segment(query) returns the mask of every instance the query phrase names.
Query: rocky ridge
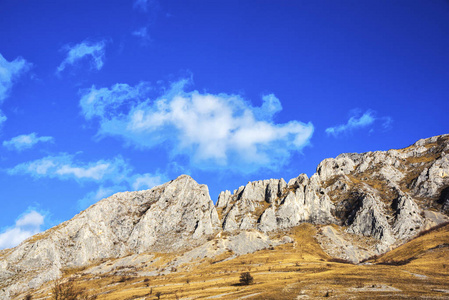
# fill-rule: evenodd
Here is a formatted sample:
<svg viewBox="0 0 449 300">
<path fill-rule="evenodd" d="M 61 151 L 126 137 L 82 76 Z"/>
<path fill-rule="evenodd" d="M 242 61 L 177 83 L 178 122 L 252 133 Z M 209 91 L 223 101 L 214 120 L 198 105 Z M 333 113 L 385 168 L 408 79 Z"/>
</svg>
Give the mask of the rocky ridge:
<svg viewBox="0 0 449 300">
<path fill-rule="evenodd" d="M 446 213 L 449 208 L 449 134 L 420 140 L 406 149 L 361 153 L 344 153 L 335 158 L 324 159 L 318 166 L 316 173 L 309 178 L 306 174 L 302 174 L 286 183 L 283 179 L 277 180 L 273 179 L 251 182 L 233 192 L 225 191 L 220 194 L 216 206 L 219 213 L 222 217 L 222 226 L 225 231 L 235 231 L 253 229 L 265 232 L 280 230 L 296 226 L 303 222 L 310 222 L 316 224 L 334 224 L 342 226 L 338 237 L 352 235 L 367 237 L 371 242 L 365 241 L 363 247 L 356 247 L 351 238 L 343 243 L 357 250 L 357 256 L 344 250 L 337 255 L 356 262 L 371 255 L 383 253 L 413 237 L 423 230 L 449 220 Z M 318 236 L 322 241 L 329 240 L 329 236 Z M 366 243 L 371 244 L 366 251 Z"/>
<path fill-rule="evenodd" d="M 229 250 L 238 255 L 259 250 L 265 247 L 292 242 L 291 238 L 274 239 L 272 235 L 306 222 L 315 224 L 319 229 L 316 237 L 328 254 L 357 262 L 371 255 L 385 252 L 403 243 L 423 230 L 449 220 L 449 134 L 420 140 L 408 148 L 397 150 L 342 154 L 337 157 L 323 160 L 310 178 L 304 174 L 290 180 L 274 179 L 250 182 L 232 192 L 226 191 L 220 193 L 215 207 L 209 196 L 207 186 L 197 184 L 190 176 L 183 175 L 175 180 L 147 191 L 118 193 L 97 203 L 79 214 L 72 219 L 27 240 L 15 248 L 0 251 L 0 298 L 7 299 L 21 291 L 37 287 L 45 282 L 60 277 L 62 269 L 86 265 L 101 259 L 118 258 L 152 252 L 178 252 L 179 261 L 171 263 L 174 269 L 177 265 L 206 257 L 213 257 Z"/>
<path fill-rule="evenodd" d="M 15 248 L 4 252 L 0 258 L 0 299 L 7 299 L 16 292 L 40 286 L 42 283 L 60 277 L 62 269 L 86 265 L 101 259 L 122 257 L 131 253 L 158 252 L 173 252 L 203 244 L 208 237 L 218 232 L 220 228 L 218 216 L 206 186 L 197 184 L 190 176 L 183 175 L 173 181 L 146 191 L 118 193 L 97 203 L 74 217 L 74 218 L 44 232 L 30 238 Z"/>
</svg>

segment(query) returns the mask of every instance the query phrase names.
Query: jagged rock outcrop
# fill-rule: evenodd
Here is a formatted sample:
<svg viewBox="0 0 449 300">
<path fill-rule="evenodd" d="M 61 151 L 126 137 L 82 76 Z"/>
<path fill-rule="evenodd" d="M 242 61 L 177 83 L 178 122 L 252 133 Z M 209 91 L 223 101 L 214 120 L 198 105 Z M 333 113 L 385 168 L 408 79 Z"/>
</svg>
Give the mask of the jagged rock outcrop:
<svg viewBox="0 0 449 300">
<path fill-rule="evenodd" d="M 403 239 L 414 235 L 419 232 L 422 227 L 424 223 L 424 218 L 422 215 L 422 211 L 409 195 L 399 192 L 399 196 L 393 203 L 393 207 L 395 211 L 395 221 L 393 227 L 393 231 L 395 235 Z"/>
<path fill-rule="evenodd" d="M 383 205 L 376 198 L 371 195 L 364 195 L 360 200 L 360 207 L 352 213 L 355 214 L 346 221 L 350 225 L 347 231 L 351 233 L 367 236 L 372 236 L 383 243 L 379 244 L 379 248 L 382 252 L 384 246 L 387 245 L 393 244 L 395 240 L 392 235 L 391 229 L 388 223 L 386 215 L 382 207 Z"/>
<path fill-rule="evenodd" d="M 132 253 L 139 253 L 151 251 L 172 252 L 204 243 L 208 236 L 218 232 L 220 228 L 218 216 L 209 194 L 207 186 L 198 184 L 188 176 L 184 175 L 172 181 L 147 191 L 119 193 L 100 201 L 71 219 L 54 228 L 32 237 L 14 249 L 0 259 L 0 277 L 2 281 L 0 288 L 0 299 L 7 299 L 11 293 L 29 288 L 34 288 L 46 281 L 54 279 L 61 275 L 61 268 L 81 266 L 99 259 L 119 257 Z M 14 280 L 19 277 L 23 280 Z"/>
<path fill-rule="evenodd" d="M 331 214 L 332 204 L 328 196 L 324 193 L 319 184 L 319 180 L 315 174 L 309 179 L 306 174 L 302 174 L 297 178 L 293 179 L 287 184 L 283 179 L 277 180 L 274 179 L 251 182 L 235 191 L 232 195 L 227 191 L 220 194 L 217 203 L 217 208 L 220 209 L 223 216 L 223 230 L 228 231 L 255 229 L 265 232 L 293 227 L 298 225 L 302 222 L 311 222 L 319 224 L 332 222 L 333 218 Z"/>
<path fill-rule="evenodd" d="M 398 245 L 415 236 L 421 231 L 435 225 L 449 220 L 445 208 L 444 194 L 449 185 L 449 166 L 448 161 L 449 135 L 443 135 L 418 141 L 413 145 L 404 149 L 374 152 L 342 154 L 334 159 L 326 159 L 318 166 L 317 171 L 324 187 L 335 206 L 333 214 L 342 225 L 348 226 L 347 232 L 376 238 L 378 242 L 376 246 L 377 254 L 382 253 Z"/>
<path fill-rule="evenodd" d="M 317 224 L 335 224 L 345 226 L 348 233 L 375 238 L 377 242 L 367 253 L 382 253 L 416 235 L 424 229 L 449 220 L 446 215 L 449 210 L 449 157 L 447 153 L 449 149 L 449 134 L 418 141 L 406 149 L 361 153 L 344 153 L 335 158 L 324 159 L 318 166 L 316 173 L 309 178 L 304 173 L 286 183 L 283 179 L 277 180 L 273 179 L 253 182 L 239 188 L 232 194 L 228 191 L 220 193 L 216 208 L 222 216 L 222 224 L 225 231 L 234 231 L 252 229 L 268 232 L 294 227 L 303 222 L 309 222 Z"/>
</svg>

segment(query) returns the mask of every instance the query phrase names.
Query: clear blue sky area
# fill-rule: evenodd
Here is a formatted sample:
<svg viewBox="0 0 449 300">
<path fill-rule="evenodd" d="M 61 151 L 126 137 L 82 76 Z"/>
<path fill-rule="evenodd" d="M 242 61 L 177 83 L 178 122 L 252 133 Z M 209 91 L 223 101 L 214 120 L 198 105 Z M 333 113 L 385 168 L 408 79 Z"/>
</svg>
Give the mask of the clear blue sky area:
<svg viewBox="0 0 449 300">
<path fill-rule="evenodd" d="M 207 184 L 214 203 L 222 190 L 233 190 L 249 181 L 272 178 L 290 179 L 302 173 L 312 175 L 321 160 L 346 152 L 362 152 L 406 147 L 419 139 L 449 132 L 449 1 L 439 0 L 405 1 L 273 1 L 110 1 L 82 0 L 48 1 L 2 0 L 0 4 L 0 201 L 0 248 L 14 246 L 26 237 L 69 219 L 98 200 L 120 191 L 147 189 L 187 173 L 200 183 Z"/>
</svg>

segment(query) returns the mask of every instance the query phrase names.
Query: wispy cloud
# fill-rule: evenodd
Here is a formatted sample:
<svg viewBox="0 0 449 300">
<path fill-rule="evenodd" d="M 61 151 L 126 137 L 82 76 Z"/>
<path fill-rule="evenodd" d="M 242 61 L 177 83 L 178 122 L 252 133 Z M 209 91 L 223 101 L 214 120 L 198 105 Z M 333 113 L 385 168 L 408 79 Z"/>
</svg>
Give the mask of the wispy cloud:
<svg viewBox="0 0 449 300">
<path fill-rule="evenodd" d="M 44 223 L 45 216 L 35 210 L 31 210 L 24 214 L 16 220 L 15 225 L 12 227 L 8 228 L 1 233 L 0 234 L 0 249 L 15 247 L 16 246 L 29 237 L 40 232 L 41 231 L 41 227 Z"/>
<path fill-rule="evenodd" d="M 0 104 L 9 94 L 9 92 L 15 80 L 22 74 L 28 71 L 32 65 L 32 64 L 28 62 L 24 59 L 18 56 L 14 61 L 8 62 L 0 53 Z"/>
<path fill-rule="evenodd" d="M 335 136 L 337 136 L 343 133 L 349 132 L 355 129 L 366 127 L 374 123 L 375 119 L 375 118 L 372 111 L 368 110 L 361 116 L 354 116 L 350 117 L 346 124 L 343 124 L 332 127 L 330 127 L 325 130 L 327 134 Z"/>
<path fill-rule="evenodd" d="M 66 45 L 63 49 L 67 52 L 67 56 L 57 69 L 57 73 L 61 72 L 69 65 L 74 65 L 86 59 L 90 59 L 91 67 L 99 70 L 103 67 L 104 63 L 105 53 L 105 41 L 96 42 L 96 43 L 85 41 L 71 47 Z"/>
<path fill-rule="evenodd" d="M 146 174 L 138 174 L 132 177 L 130 181 L 132 188 L 137 191 L 138 190 L 149 189 L 153 187 L 161 184 L 165 182 L 166 180 L 166 176 L 159 174 L 154 175 L 156 174 L 144 173 Z"/>
<path fill-rule="evenodd" d="M 389 116 L 381 118 L 382 126 L 382 127 L 384 130 L 388 130 L 392 128 L 393 119 L 390 117 Z"/>
<path fill-rule="evenodd" d="M 149 189 L 162 184 L 168 180 L 164 174 L 154 174 L 147 173 L 143 174 L 138 174 L 130 175 L 125 178 L 117 185 L 113 185 L 107 186 L 103 185 L 99 186 L 97 190 L 88 193 L 83 198 L 78 201 L 78 207 L 81 209 L 85 209 L 91 205 L 99 201 L 116 193 L 126 191 L 135 191 Z"/>
<path fill-rule="evenodd" d="M 159 5 L 158 1 L 154 0 L 135 0 L 134 3 L 134 8 L 139 10 L 143 12 L 149 12 L 152 7 L 153 9 L 159 7 Z"/>
<path fill-rule="evenodd" d="M 73 180 L 79 183 L 90 182 L 98 185 L 97 190 L 89 193 L 84 197 L 78 201 L 79 208 L 84 209 L 96 202 L 117 192 L 148 189 L 167 181 L 167 176 L 161 173 L 149 174 L 151 173 L 139 174 L 133 172 L 133 168 L 120 156 L 107 160 L 100 160 L 92 162 L 84 162 L 80 161 L 73 155 L 63 153 L 58 155 L 50 156 L 20 164 L 7 170 L 8 175 L 28 175 L 36 179 L 47 178 L 63 180 Z"/>
<path fill-rule="evenodd" d="M 331 135 L 335 137 L 338 137 L 342 135 L 350 133 L 355 130 L 365 128 L 371 128 L 375 122 L 380 123 L 384 130 L 391 128 L 392 118 L 390 117 L 376 117 L 376 111 L 368 110 L 362 114 L 360 110 L 354 110 L 350 112 L 352 116 L 349 119 L 346 124 L 342 124 L 327 128 L 325 131 L 328 135 Z"/>
<path fill-rule="evenodd" d="M 7 118 L 0 109 L 0 129 L 1 127 L 2 126 L 5 121 L 6 123 Z"/>
<path fill-rule="evenodd" d="M 25 135 L 21 135 L 14 137 L 7 141 L 3 141 L 3 146 L 10 150 L 23 151 L 23 150 L 32 148 L 35 145 L 40 142 L 53 142 L 53 137 L 48 136 L 44 136 L 40 137 L 35 133 Z"/>
<path fill-rule="evenodd" d="M 149 36 L 147 27 L 142 27 L 137 30 L 133 31 L 132 34 L 137 37 L 141 38 L 141 39 L 144 43 L 148 43 L 150 40 L 150 36 Z"/>
<path fill-rule="evenodd" d="M 121 137 L 127 143 L 143 149 L 168 144 L 172 155 L 187 155 L 192 165 L 203 169 L 218 168 L 230 169 L 250 172 L 263 167 L 275 169 L 285 164 L 294 152 L 298 152 L 308 144 L 314 129 L 312 123 L 305 123 L 294 120 L 279 125 L 273 121 L 274 115 L 282 110 L 281 102 L 272 94 L 263 97 L 263 106 L 255 107 L 238 95 L 201 93 L 197 91 L 186 92 L 185 88 L 190 80 L 184 79 L 174 83 L 162 96 L 153 100 L 149 99 L 149 92 L 153 90 L 148 84 L 142 83 L 133 87 L 126 84 L 117 84 L 109 88 L 96 89 L 96 87 L 83 91 L 80 103 L 83 115 L 89 120 L 98 119 L 100 128 L 97 135 L 102 136 L 108 135 Z"/>
<path fill-rule="evenodd" d="M 135 0 L 134 3 L 134 8 L 139 9 L 143 11 L 146 11 L 147 10 L 148 0 Z"/>
<path fill-rule="evenodd" d="M 31 68 L 32 64 L 28 62 L 24 59 L 20 57 L 18 57 L 14 60 L 10 62 L 8 61 L 0 53 L 0 106 L 7 97 L 8 97 L 11 89 L 14 83 L 21 75 L 25 73 Z M 0 128 L 7 119 L 7 118 L 4 114 L 0 108 Z"/>
<path fill-rule="evenodd" d="M 89 192 L 89 193 L 85 195 L 82 199 L 78 200 L 78 208 L 82 210 L 97 202 L 118 192 L 122 192 L 127 190 L 127 186 L 116 186 L 118 185 L 110 186 L 106 186 L 101 185 L 96 191 Z"/>
<path fill-rule="evenodd" d="M 63 153 L 55 156 L 49 156 L 36 160 L 20 164 L 8 170 L 8 173 L 12 175 L 19 174 L 26 174 L 36 178 L 44 178 L 44 177 L 61 179 L 62 180 L 73 179 L 79 181 L 89 181 L 106 182 L 104 181 L 118 182 L 122 181 L 124 177 L 130 173 L 131 169 L 127 163 L 120 157 L 116 157 L 111 160 L 99 160 L 95 162 L 85 163 L 77 161 L 73 155 Z"/>
</svg>

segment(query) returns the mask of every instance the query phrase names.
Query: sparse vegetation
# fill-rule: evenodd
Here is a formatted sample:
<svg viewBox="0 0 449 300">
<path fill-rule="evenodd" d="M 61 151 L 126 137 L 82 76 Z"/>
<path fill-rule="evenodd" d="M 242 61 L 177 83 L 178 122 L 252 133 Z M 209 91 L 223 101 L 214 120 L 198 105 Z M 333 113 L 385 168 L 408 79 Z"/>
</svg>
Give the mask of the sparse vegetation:
<svg viewBox="0 0 449 300">
<path fill-rule="evenodd" d="M 301 243 L 296 244 L 292 243 L 278 246 L 273 250 L 268 249 L 226 260 L 205 259 L 195 264 L 190 264 L 177 266 L 177 272 L 160 276 L 144 277 L 118 282 L 123 277 L 110 274 L 99 275 L 89 275 L 89 268 L 71 275 L 75 289 L 98 294 L 98 300 L 153 299 L 163 299 L 171 300 L 187 298 L 201 299 L 211 297 L 228 300 L 246 297 L 250 299 L 295 299 L 300 295 L 306 295 L 311 299 L 324 297 L 329 291 L 329 298 L 359 298 L 366 299 L 379 297 L 385 294 L 384 288 L 390 290 L 391 298 L 400 297 L 418 298 L 424 295 L 430 298 L 437 298 L 443 296 L 437 289 L 446 289 L 449 272 L 448 264 L 449 256 L 449 226 L 434 230 L 378 258 L 378 263 L 357 265 L 331 259 L 321 248 L 314 236 L 318 227 L 310 224 L 303 224 L 285 233 Z M 175 257 L 162 253 L 154 253 L 155 260 L 142 265 L 143 270 L 168 269 Z M 241 285 L 239 280 L 242 273 L 246 273 L 250 264 L 252 268 L 250 275 L 257 279 L 257 284 Z M 40 299 L 46 297 L 49 291 L 42 290 L 33 291 L 33 298 Z M 387 262 L 407 260 L 412 257 L 408 264 L 389 264 Z M 418 276 L 427 276 L 425 280 Z M 387 264 L 377 264 L 385 261 Z M 68 280 L 68 276 L 61 281 Z"/>
<path fill-rule="evenodd" d="M 239 280 L 241 285 L 249 285 L 253 283 L 254 279 L 251 275 L 250 272 L 244 272 L 240 274 L 240 280 Z"/>
<path fill-rule="evenodd" d="M 55 300 L 93 300 L 97 298 L 96 296 L 89 296 L 83 289 L 76 286 L 72 280 L 70 280 L 63 282 L 60 280 L 56 280 L 52 288 L 52 299 Z"/>
</svg>

